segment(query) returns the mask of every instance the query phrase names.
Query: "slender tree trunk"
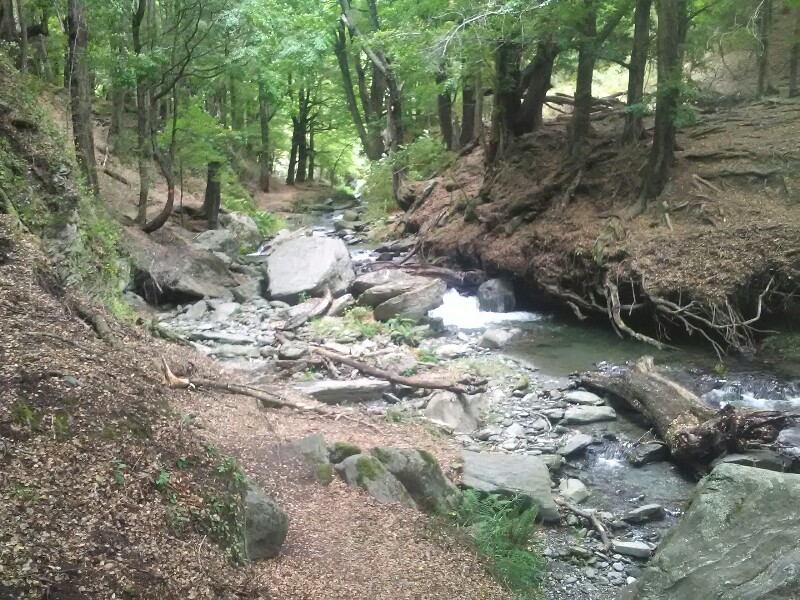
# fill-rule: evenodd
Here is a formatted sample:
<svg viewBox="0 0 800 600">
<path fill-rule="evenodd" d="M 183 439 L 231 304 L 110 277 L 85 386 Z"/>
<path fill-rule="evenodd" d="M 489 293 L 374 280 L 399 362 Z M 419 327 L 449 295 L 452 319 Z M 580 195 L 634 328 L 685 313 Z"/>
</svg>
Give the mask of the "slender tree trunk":
<svg viewBox="0 0 800 600">
<path fill-rule="evenodd" d="M 27 23 L 24 4 L 23 0 L 17 0 L 17 10 L 20 32 L 20 54 L 18 62 L 20 72 L 24 73 L 28 73 L 28 46 Z"/>
<path fill-rule="evenodd" d="M 115 148 L 120 137 L 124 130 L 124 123 L 125 107 L 127 94 L 127 90 L 121 86 L 115 85 L 112 91 L 112 106 L 110 128 L 109 135 L 110 133 L 111 141 Z"/>
<path fill-rule="evenodd" d="M 261 143 L 259 155 L 260 171 L 259 187 L 264 192 L 268 193 L 270 190 L 271 172 L 272 173 L 270 157 L 270 127 L 269 104 L 266 86 L 261 79 L 258 84 L 259 118 L 261 138 Z"/>
<path fill-rule="evenodd" d="M 223 128 L 227 128 L 229 123 L 228 118 L 228 111 L 229 107 L 228 102 L 228 91 L 223 78 L 218 91 L 217 97 L 218 115 Z"/>
<path fill-rule="evenodd" d="M 758 35 L 759 52 L 758 57 L 758 71 L 757 94 L 759 98 L 770 92 L 769 70 L 770 72 L 769 55 L 770 43 L 769 39 L 772 17 L 772 0 L 764 0 L 759 8 Z"/>
<path fill-rule="evenodd" d="M 298 125 L 297 140 L 297 165 L 295 178 L 295 182 L 302 183 L 306 181 L 308 162 L 308 150 L 307 133 L 309 116 L 308 111 L 309 107 L 310 93 L 304 87 L 300 87 L 299 94 L 299 108 L 297 121 Z"/>
<path fill-rule="evenodd" d="M 442 87 L 438 94 L 437 101 L 439 124 L 441 134 L 443 142 L 447 150 L 453 150 L 455 143 L 453 127 L 452 97 L 450 93 L 446 88 L 447 74 L 444 63 L 440 67 L 436 77 L 436 83 Z"/>
<path fill-rule="evenodd" d="M 204 210 L 209 229 L 216 229 L 218 225 L 219 212 L 221 199 L 221 185 L 219 177 L 219 170 L 221 166 L 219 162 L 209 162 L 207 166 L 207 182 L 204 200 Z"/>
<path fill-rule="evenodd" d="M 682 36 L 685 32 L 686 12 L 686 0 L 656 0 L 658 20 L 657 46 L 658 60 L 658 88 L 653 145 L 644 175 L 644 183 L 640 200 L 639 212 L 645 209 L 647 199 L 658 197 L 668 182 L 674 161 L 674 153 L 676 129 L 674 123 L 674 118 L 680 102 L 682 63 Z"/>
<path fill-rule="evenodd" d="M 296 171 L 297 165 L 297 157 L 299 146 L 299 135 L 300 127 L 298 118 L 293 116 L 292 118 L 293 124 L 293 131 L 289 163 L 287 171 L 287 175 L 286 184 L 291 186 L 295 184 Z"/>
<path fill-rule="evenodd" d="M 157 118 L 153 102 L 151 102 L 150 133 L 151 151 L 158 165 L 167 186 L 167 200 L 164 206 L 157 216 L 151 221 L 142 226 L 142 230 L 146 233 L 151 233 L 158 230 L 166 224 L 173 211 L 175 199 L 175 191 L 176 181 L 173 167 L 176 141 L 178 104 L 179 92 L 177 87 L 173 89 L 172 102 L 172 120 L 171 137 L 168 151 L 165 155 L 158 146 L 158 131 L 154 124 Z"/>
<path fill-rule="evenodd" d="M 52 85 L 54 82 L 54 73 L 49 58 L 47 50 L 46 40 L 45 36 L 41 35 L 36 37 L 36 47 L 37 59 L 40 65 L 41 65 L 40 74 L 43 80 Z"/>
<path fill-rule="evenodd" d="M 583 155 L 591 127 L 592 87 L 593 74 L 596 60 L 597 12 L 596 0 L 584 0 L 584 7 L 585 13 L 580 30 L 581 39 L 578 45 L 579 49 L 576 86 L 574 108 L 569 127 L 570 139 L 570 155 L 577 158 Z"/>
<path fill-rule="evenodd" d="M 68 15 L 67 19 L 69 60 L 72 65 L 70 72 L 70 104 L 74 142 L 79 166 L 89 187 L 95 195 L 99 195 L 99 188 L 95 164 L 95 155 L 91 101 L 92 92 L 89 86 L 89 77 L 87 61 L 88 34 L 84 11 L 81 0 L 68 0 Z"/>
<path fill-rule="evenodd" d="M 17 33 L 14 12 L 14 7 L 13 0 L 0 0 L 0 39 L 7 42 L 12 43 L 17 41 Z"/>
<path fill-rule="evenodd" d="M 244 127 L 244 116 L 238 92 L 238 82 L 231 76 L 229 84 L 230 97 L 231 115 L 231 124 L 234 131 L 242 131 Z"/>
<path fill-rule="evenodd" d="M 796 17 L 793 43 L 791 47 L 789 82 L 789 97 L 795 97 L 800 95 L 800 86 L 798 86 L 798 72 L 800 64 L 800 9 L 795 9 Z"/>
<path fill-rule="evenodd" d="M 527 88 L 515 121 L 514 134 L 519 135 L 531 132 L 543 124 L 543 109 L 547 93 L 552 86 L 551 79 L 555 60 L 560 50 L 557 44 L 548 40 L 538 42 L 536 55 L 531 63 L 522 74 L 522 87 Z"/>
<path fill-rule="evenodd" d="M 643 131 L 642 118 L 643 109 L 639 106 L 643 102 L 645 77 L 649 47 L 649 28 L 652 0 L 637 0 L 634 19 L 634 36 L 630 61 L 627 96 L 627 111 L 625 117 L 625 124 L 622 139 L 622 144 L 632 144 L 640 138 Z"/>
<path fill-rule="evenodd" d="M 314 180 L 315 172 L 315 153 L 315 129 L 313 121 L 309 127 L 309 132 L 308 137 L 309 141 L 308 148 L 308 163 L 307 178 L 310 182 Z"/>
<path fill-rule="evenodd" d="M 475 129 L 476 115 L 476 91 L 474 85 L 474 79 L 468 76 L 464 81 L 462 85 L 462 118 L 461 129 L 459 139 L 459 147 L 463 148 L 469 145 L 476 137 Z"/>
<path fill-rule="evenodd" d="M 149 102 L 149 90 L 145 73 L 137 72 L 136 93 L 137 115 L 137 162 L 140 181 L 136 223 L 141 226 L 145 226 L 147 215 L 147 205 L 149 197 L 150 177 L 149 167 L 152 157 L 152 152 L 149 137 L 149 128 L 148 116 L 150 111 Z M 139 0 L 132 16 L 132 32 L 134 51 L 137 55 L 141 55 L 144 49 L 141 34 L 141 28 L 147 8 L 147 0 Z"/>
</svg>

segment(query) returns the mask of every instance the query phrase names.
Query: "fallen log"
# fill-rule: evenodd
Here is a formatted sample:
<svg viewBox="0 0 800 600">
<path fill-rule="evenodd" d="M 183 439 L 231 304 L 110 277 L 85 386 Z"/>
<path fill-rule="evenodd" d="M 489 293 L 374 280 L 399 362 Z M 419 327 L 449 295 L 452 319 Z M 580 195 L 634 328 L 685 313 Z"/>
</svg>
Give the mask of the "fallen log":
<svg viewBox="0 0 800 600">
<path fill-rule="evenodd" d="M 660 438 L 665 441 L 675 461 L 688 467 L 697 473 L 703 473 L 713 460 L 726 454 L 744 452 L 752 445 L 775 442 L 780 431 L 796 423 L 798 415 L 775 411 L 762 411 L 736 408 L 729 405 L 717 411 L 707 406 L 693 393 L 679 384 L 656 372 L 652 356 L 641 357 L 626 373 L 620 375 L 586 374 L 581 379 L 579 384 L 589 390 L 610 395 L 625 402 L 649 421 Z"/>
<path fill-rule="evenodd" d="M 481 385 L 486 383 L 479 381 L 469 381 L 465 387 L 451 381 L 444 381 L 436 379 L 429 379 L 418 377 L 408 377 L 393 373 L 340 354 L 316 346 L 312 349 L 314 353 L 333 362 L 346 365 L 354 368 L 364 374 L 404 386 L 423 389 L 436 389 L 449 391 L 458 394 L 474 394 L 479 392 Z"/>
</svg>

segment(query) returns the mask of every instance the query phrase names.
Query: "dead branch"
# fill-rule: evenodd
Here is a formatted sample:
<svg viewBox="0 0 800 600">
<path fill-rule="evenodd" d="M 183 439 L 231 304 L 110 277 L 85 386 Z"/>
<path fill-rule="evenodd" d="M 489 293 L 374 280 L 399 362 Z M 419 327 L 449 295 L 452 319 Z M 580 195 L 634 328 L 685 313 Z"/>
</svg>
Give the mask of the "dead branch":
<svg viewBox="0 0 800 600">
<path fill-rule="evenodd" d="M 352 358 L 335 353 L 315 345 L 312 350 L 317 354 L 334 362 L 352 367 L 366 375 L 389 381 L 389 382 L 414 388 L 446 390 L 458 394 L 474 394 L 479 392 L 478 386 L 471 382 L 468 387 L 462 387 L 453 382 L 415 377 L 407 377 L 390 372 L 356 360 Z"/>
<path fill-rule="evenodd" d="M 106 167 L 102 169 L 103 173 L 104 173 L 113 179 L 124 184 L 129 186 L 131 185 L 130 181 L 123 176 L 117 173 Z"/>
<path fill-rule="evenodd" d="M 120 349 L 121 345 L 119 341 L 113 333 L 104 317 L 99 313 L 81 301 L 73 298 L 67 301 L 68 307 L 82 319 L 91 325 L 97 336 L 114 349 Z"/>
<path fill-rule="evenodd" d="M 698 184 L 702 184 L 706 186 L 719 194 L 723 193 L 721 189 L 704 178 L 697 174 L 693 174 L 693 180 Z"/>
<path fill-rule="evenodd" d="M 564 208 L 566 207 L 574 195 L 580 183 L 585 171 L 583 165 L 578 171 L 575 177 L 566 190 L 561 202 L 561 207 Z"/>
<path fill-rule="evenodd" d="M 751 176 L 767 178 L 780 172 L 781 168 L 777 167 L 771 168 L 764 168 L 753 167 L 740 169 L 730 168 L 725 168 L 715 171 L 702 173 L 699 177 L 706 179 L 710 179 L 730 177 Z"/>
<path fill-rule="evenodd" d="M 611 550 L 611 542 L 608 536 L 607 530 L 595 513 L 595 512 L 581 509 L 561 499 L 556 499 L 556 503 L 578 516 L 588 520 L 592 525 L 593 529 L 597 532 L 601 540 L 606 551 Z"/>
</svg>

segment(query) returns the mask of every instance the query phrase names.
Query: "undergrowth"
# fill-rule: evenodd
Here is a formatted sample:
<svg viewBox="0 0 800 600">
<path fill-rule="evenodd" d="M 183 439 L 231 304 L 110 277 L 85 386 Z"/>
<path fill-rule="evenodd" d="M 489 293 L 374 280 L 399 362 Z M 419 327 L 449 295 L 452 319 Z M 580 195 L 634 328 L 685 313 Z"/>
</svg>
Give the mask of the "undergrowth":
<svg viewBox="0 0 800 600">
<path fill-rule="evenodd" d="M 222 199 L 223 206 L 228 210 L 246 215 L 253 219 L 259 230 L 260 235 L 265 238 L 273 235 L 280 230 L 289 227 L 286 220 L 270 212 L 259 210 L 250 198 L 225 194 Z"/>
<path fill-rule="evenodd" d="M 476 550 L 487 559 L 487 569 L 497 580 L 511 591 L 514 598 L 524 600 L 540 598 L 539 591 L 542 579 L 544 560 L 540 552 L 534 524 L 538 512 L 535 506 L 525 508 L 518 498 L 505 497 L 493 494 L 485 495 L 473 490 L 463 492 L 462 502 L 459 508 L 447 514 L 447 521 L 461 532 L 465 533 Z"/>
</svg>

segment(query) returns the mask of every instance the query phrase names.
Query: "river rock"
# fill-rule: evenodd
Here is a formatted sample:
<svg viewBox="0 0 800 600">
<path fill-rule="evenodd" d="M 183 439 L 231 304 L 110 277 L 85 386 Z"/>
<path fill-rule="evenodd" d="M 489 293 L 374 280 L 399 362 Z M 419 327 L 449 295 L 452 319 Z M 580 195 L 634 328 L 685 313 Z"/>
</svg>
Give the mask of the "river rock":
<svg viewBox="0 0 800 600">
<path fill-rule="evenodd" d="M 612 545 L 612 551 L 618 554 L 640 558 L 649 558 L 652 553 L 650 546 L 647 543 L 639 541 L 627 541 L 614 539 L 611 541 Z"/>
<path fill-rule="evenodd" d="M 336 471 L 340 474 L 347 484 L 352 487 L 361 487 L 380 503 L 399 503 L 408 507 L 416 508 L 414 501 L 407 491 L 396 477 L 390 473 L 384 465 L 375 457 L 365 454 L 357 454 L 347 458 L 335 466 Z"/>
<path fill-rule="evenodd" d="M 195 250 L 210 252 L 219 252 L 231 258 L 239 255 L 239 241 L 234 233 L 225 229 L 217 229 L 203 232 L 194 239 L 192 246 Z"/>
<path fill-rule="evenodd" d="M 437 460 L 427 451 L 421 450 L 382 448 L 376 448 L 372 450 L 372 455 L 382 462 L 388 471 L 397 478 L 420 508 L 430 512 L 438 510 L 451 510 L 457 507 L 461 497 L 459 490 L 442 472 Z"/>
<path fill-rule="evenodd" d="M 285 360 L 298 360 L 307 355 L 309 351 L 309 347 L 307 343 L 296 341 L 288 341 L 283 343 L 279 349 L 279 358 Z"/>
<path fill-rule="evenodd" d="M 564 457 L 560 455 L 556 454 L 542 454 L 537 457 L 548 466 L 549 471 L 553 472 L 558 471 L 565 462 Z"/>
<path fill-rule="evenodd" d="M 623 515 L 622 520 L 632 524 L 637 524 L 666 519 L 666 510 L 659 504 L 648 504 L 629 511 Z"/>
<path fill-rule="evenodd" d="M 190 306 L 188 310 L 184 313 L 184 317 L 188 320 L 195 321 L 199 321 L 205 316 L 208 311 L 208 303 L 204 300 L 200 300 Z"/>
<path fill-rule="evenodd" d="M 569 437 L 557 451 L 558 454 L 565 457 L 575 454 L 582 453 L 593 441 L 593 437 L 590 435 L 580 433 Z"/>
<path fill-rule="evenodd" d="M 498 349 L 508 345 L 515 336 L 518 331 L 499 328 L 489 328 L 478 339 L 477 344 L 479 347 L 491 349 Z"/>
<path fill-rule="evenodd" d="M 229 289 L 239 284 L 223 262 L 211 253 L 191 250 L 187 247 L 169 246 L 162 246 L 146 239 L 142 239 L 135 235 L 125 233 L 125 249 L 131 259 L 135 284 L 141 295 L 151 304 L 159 304 L 165 297 L 218 298 L 232 297 Z"/>
<path fill-rule="evenodd" d="M 372 271 L 358 276 L 354 281 L 351 288 L 353 295 L 357 297 L 373 287 L 401 281 L 413 277 L 400 269 L 380 269 L 382 270 Z"/>
<path fill-rule="evenodd" d="M 546 522 L 557 522 L 560 518 L 551 491 L 551 482 L 548 469 L 544 462 L 535 456 L 479 453 L 464 451 L 463 485 L 487 493 L 499 493 L 523 496 L 539 508 L 539 516 Z"/>
<path fill-rule="evenodd" d="M 669 451 L 665 443 L 653 441 L 637 445 L 634 449 L 630 451 L 627 457 L 628 462 L 634 466 L 641 467 L 648 463 L 666 460 L 669 455 Z"/>
<path fill-rule="evenodd" d="M 331 483 L 333 476 L 333 469 L 329 455 L 329 450 L 323 434 L 314 434 L 288 443 L 281 449 L 282 455 L 282 460 L 287 461 L 296 457 L 299 466 L 306 471 L 311 479 L 326 485 Z"/>
<path fill-rule="evenodd" d="M 356 403 L 379 400 L 383 394 L 390 391 L 392 385 L 387 381 L 366 379 L 321 381 L 300 384 L 296 387 L 319 401 L 328 404 Z"/>
<path fill-rule="evenodd" d="M 225 215 L 220 215 L 220 221 L 224 224 L 225 228 L 235 236 L 239 243 L 239 247 L 247 251 L 251 249 L 256 250 L 263 238 L 256 223 L 250 216 L 240 213 L 232 212 Z"/>
<path fill-rule="evenodd" d="M 565 409 L 564 424 L 587 424 L 602 421 L 612 420 L 616 419 L 616 413 L 613 408 L 606 406 L 576 406 Z"/>
<path fill-rule="evenodd" d="M 250 560 L 256 560 L 273 557 L 279 553 L 288 532 L 289 521 L 285 511 L 259 488 L 251 485 L 247 491 L 244 504 L 245 525 L 244 529 L 245 545 L 245 553 Z"/>
<path fill-rule="evenodd" d="M 457 432 L 470 433 L 476 430 L 479 425 L 480 408 L 482 403 L 482 397 L 459 396 L 452 392 L 446 391 L 439 391 L 432 394 L 424 413 L 427 418 L 443 423 Z"/>
<path fill-rule="evenodd" d="M 337 317 L 344 315 L 345 311 L 355 305 L 355 299 L 351 294 L 347 293 L 338 298 L 334 299 L 327 313 L 328 316 Z"/>
<path fill-rule="evenodd" d="M 582 502 L 589 497 L 590 493 L 587 487 L 579 479 L 571 478 L 562 480 L 559 486 L 559 490 L 564 499 L 569 503 L 578 504 Z"/>
<path fill-rule="evenodd" d="M 510 281 L 503 279 L 490 279 L 480 285 L 477 291 L 477 297 L 479 305 L 481 311 L 500 313 L 515 311 L 516 303 L 513 287 Z"/>
<path fill-rule="evenodd" d="M 596 406 L 600 406 L 605 404 L 603 398 L 591 392 L 579 390 L 574 390 L 564 394 L 564 399 L 569 402 L 574 404 Z"/>
<path fill-rule="evenodd" d="M 800 598 L 800 502 L 800 475 L 780 473 L 738 465 L 722 463 L 700 482 L 683 517 L 667 534 L 650 565 L 624 597 L 628 600 L 683 600 L 687 598 L 714 598 L 720 600 L 762 600 Z"/>
<path fill-rule="evenodd" d="M 336 297 L 345 293 L 355 278 L 355 274 L 346 245 L 339 240 L 322 237 L 302 237 L 290 240 L 277 246 L 267 260 L 268 291 L 271 299 L 293 302 L 302 294 L 315 295 L 322 295 L 328 287 Z"/>
<path fill-rule="evenodd" d="M 257 280 L 252 279 L 232 289 L 231 291 L 236 302 L 244 304 L 245 303 L 261 297 L 261 282 Z"/>
<path fill-rule="evenodd" d="M 398 350 L 398 351 L 376 357 L 375 362 L 377 367 L 389 372 L 402 375 L 416 369 L 417 365 L 416 357 L 409 352 L 404 350 Z"/>
<path fill-rule="evenodd" d="M 436 279 L 420 287 L 394 297 L 384 302 L 375 308 L 374 313 L 375 318 L 380 321 L 387 321 L 395 317 L 419 320 L 426 316 L 429 311 L 441 306 L 443 297 L 447 289 L 447 285 L 443 281 Z"/>
<path fill-rule="evenodd" d="M 188 334 L 186 338 L 191 341 L 212 341 L 224 344 L 235 345 L 256 345 L 256 340 L 250 336 L 210 330 L 211 331 L 195 331 Z"/>
<path fill-rule="evenodd" d="M 358 299 L 358 303 L 363 306 L 376 307 L 382 303 L 395 297 L 423 287 L 431 281 L 429 278 L 406 276 L 390 282 L 374 286 L 365 291 Z"/>
<path fill-rule="evenodd" d="M 714 466 L 721 462 L 753 467 L 780 472 L 791 472 L 793 469 L 794 458 L 789 456 L 784 455 L 773 450 L 764 448 L 751 450 L 745 454 L 730 454 L 723 457 L 711 464 Z"/>
<path fill-rule="evenodd" d="M 514 423 L 505 429 L 504 434 L 506 438 L 525 438 L 526 434 L 525 426 L 520 423 Z"/>
</svg>

